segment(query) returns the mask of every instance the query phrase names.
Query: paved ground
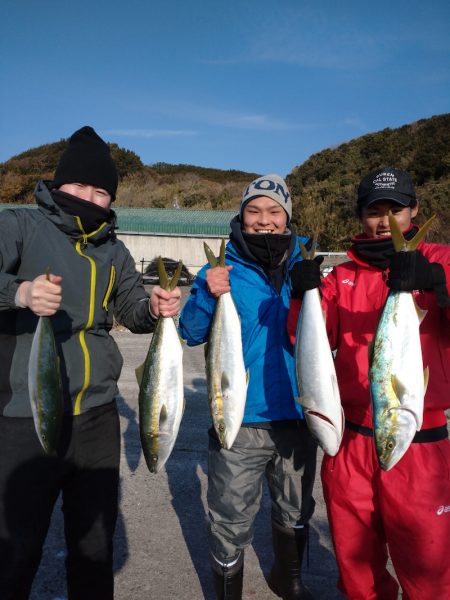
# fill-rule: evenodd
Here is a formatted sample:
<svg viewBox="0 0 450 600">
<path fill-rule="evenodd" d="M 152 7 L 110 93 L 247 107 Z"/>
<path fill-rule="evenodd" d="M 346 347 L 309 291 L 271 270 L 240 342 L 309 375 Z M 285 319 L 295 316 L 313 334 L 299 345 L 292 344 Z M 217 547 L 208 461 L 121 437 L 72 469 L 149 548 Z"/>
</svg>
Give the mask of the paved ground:
<svg viewBox="0 0 450 600">
<path fill-rule="evenodd" d="M 144 361 L 151 335 L 134 335 L 126 331 L 116 330 L 114 336 L 124 357 L 124 366 L 119 384 L 121 395 L 119 402 L 122 436 L 121 487 L 120 513 L 115 538 L 115 600 L 213 600 L 214 596 L 209 568 L 205 522 L 206 508 L 207 431 L 210 421 L 206 392 L 203 347 L 185 349 L 184 360 L 186 408 L 175 447 L 164 471 L 156 475 L 148 473 L 140 448 L 137 405 L 138 389 L 133 370 Z M 317 477 L 315 494 L 317 505 L 311 528 L 309 566 L 304 567 L 304 579 L 318 600 L 337 600 L 343 597 L 334 589 L 337 575 L 319 479 Z M 267 490 L 264 490 L 260 512 L 257 518 L 253 545 L 246 553 L 244 576 L 244 599 L 271 600 L 276 598 L 267 587 L 264 577 L 270 570 L 272 558 L 270 527 L 270 506 Z M 59 505 L 55 511 L 45 548 L 42 562 L 34 584 L 31 600 L 65 600 L 64 547 L 61 513 Z"/>
</svg>

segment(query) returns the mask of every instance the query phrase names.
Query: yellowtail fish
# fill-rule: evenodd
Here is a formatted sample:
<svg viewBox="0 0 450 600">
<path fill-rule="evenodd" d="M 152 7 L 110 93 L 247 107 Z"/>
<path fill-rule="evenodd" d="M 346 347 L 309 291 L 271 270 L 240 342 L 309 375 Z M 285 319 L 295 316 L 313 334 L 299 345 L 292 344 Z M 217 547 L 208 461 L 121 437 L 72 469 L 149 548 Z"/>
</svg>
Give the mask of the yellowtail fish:
<svg viewBox="0 0 450 600">
<path fill-rule="evenodd" d="M 410 292 L 396 291 L 390 290 L 382 312 L 373 343 L 369 349 L 369 379 L 372 404 L 375 446 L 380 466 L 386 471 L 395 466 L 409 448 L 416 432 L 422 428 L 424 400 L 428 379 L 428 367 L 424 371 L 422 357 L 419 327 L 426 313 L 417 306 Z M 405 240 L 395 219 L 391 213 L 388 220 L 395 251 L 413 251 L 431 226 L 434 217 L 428 220 L 410 241 Z"/>
<path fill-rule="evenodd" d="M 33 337 L 29 359 L 28 374 L 28 384 L 30 401 L 35 429 L 40 442 L 45 452 L 50 455 L 56 453 L 62 422 L 64 407 L 62 386 L 60 370 L 60 363 L 55 341 L 51 318 L 46 316 L 40 316 L 38 322 L 37 327 Z M 50 276 L 47 272 L 47 281 Z"/>
<path fill-rule="evenodd" d="M 231 448 L 242 424 L 245 406 L 248 380 L 243 358 L 241 324 L 231 293 L 227 292 L 219 296 L 216 304 L 207 347 L 206 367 L 208 394 L 213 424 L 221 445 L 225 449 Z M 211 267 L 225 266 L 225 243 L 222 239 L 219 261 L 215 257 L 208 245 L 204 243 L 205 252 Z"/>
<path fill-rule="evenodd" d="M 339 450 L 344 430 L 344 415 L 341 403 L 333 356 L 330 347 L 323 314 L 319 288 L 305 291 L 303 298 L 296 333 L 295 353 L 297 378 L 299 389 L 299 402 L 302 406 L 306 422 L 311 433 L 326 454 L 334 457 Z M 309 256 L 301 241 L 299 243 L 304 261 L 314 259 L 317 240 L 315 235 Z"/>
<path fill-rule="evenodd" d="M 159 316 L 151 341 L 145 362 L 136 369 L 136 377 L 140 387 L 139 396 L 139 421 L 141 445 L 148 469 L 153 473 L 159 472 L 168 460 L 174 446 L 178 433 L 184 409 L 183 369 L 182 358 L 182 346 L 173 317 Z M 175 288 L 181 273 L 182 263 L 180 262 L 170 282 L 162 260 L 159 256 L 158 263 L 159 278 L 161 288 L 170 291 Z"/>
</svg>

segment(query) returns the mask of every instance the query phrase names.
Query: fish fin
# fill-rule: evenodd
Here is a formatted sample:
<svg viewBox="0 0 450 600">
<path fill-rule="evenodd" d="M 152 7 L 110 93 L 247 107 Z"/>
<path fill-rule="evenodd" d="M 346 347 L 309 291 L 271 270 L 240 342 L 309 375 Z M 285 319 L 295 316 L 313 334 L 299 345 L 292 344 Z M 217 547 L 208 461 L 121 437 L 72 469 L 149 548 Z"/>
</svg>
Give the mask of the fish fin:
<svg viewBox="0 0 450 600">
<path fill-rule="evenodd" d="M 301 405 L 301 407 L 305 410 L 311 410 L 314 405 L 314 401 L 313 400 L 310 396 L 305 395 L 301 395 L 296 398 L 297 403 Z"/>
<path fill-rule="evenodd" d="M 429 367 L 426 367 L 424 370 L 424 395 L 426 393 L 429 381 Z"/>
<path fill-rule="evenodd" d="M 161 256 L 159 256 L 158 259 L 158 268 L 159 280 L 159 284 L 162 289 L 167 290 L 169 285 L 167 272 L 163 261 Z"/>
<path fill-rule="evenodd" d="M 371 365 L 373 358 L 375 343 L 375 336 L 368 344 L 368 351 L 369 365 Z"/>
<path fill-rule="evenodd" d="M 181 260 L 180 260 L 175 271 L 168 284 L 167 290 L 170 291 L 174 290 L 177 285 L 179 279 L 182 271 L 183 264 Z"/>
<path fill-rule="evenodd" d="M 211 267 L 216 267 L 218 262 L 217 259 L 211 249 L 206 242 L 203 243 L 204 247 L 204 250 L 208 261 Z"/>
<path fill-rule="evenodd" d="M 413 238 L 413 239 L 407 242 L 407 249 L 410 251 L 415 250 L 421 241 L 425 236 L 428 232 L 436 216 L 434 215 L 424 223 L 420 228 Z"/>
<path fill-rule="evenodd" d="M 394 247 L 396 251 L 411 251 L 415 250 L 430 228 L 434 220 L 436 215 L 434 215 L 422 225 L 413 238 L 409 241 L 405 239 L 396 220 L 391 211 L 389 213 L 389 223 L 391 235 Z"/>
<path fill-rule="evenodd" d="M 407 388 L 406 386 L 398 376 L 392 373 L 391 378 L 391 383 L 395 393 L 396 397 L 399 399 L 406 394 Z"/>
<path fill-rule="evenodd" d="M 168 413 L 167 408 L 165 404 L 164 403 L 161 407 L 159 420 L 160 424 L 165 422 L 166 421 L 168 417 Z"/>
<path fill-rule="evenodd" d="M 340 400 L 340 394 L 339 390 L 338 381 L 335 373 L 333 372 L 330 377 L 331 377 L 332 386 L 334 393 L 334 398 L 339 398 Z"/>
<path fill-rule="evenodd" d="M 310 258 L 308 254 L 308 252 L 306 248 L 300 239 L 299 238 L 298 242 L 300 250 L 302 257 L 304 260 L 308 260 Z"/>
<path fill-rule="evenodd" d="M 221 384 L 222 396 L 224 393 L 229 387 L 230 389 L 230 381 L 227 374 L 224 372 L 223 371 L 221 378 Z"/>
<path fill-rule="evenodd" d="M 341 441 L 342 439 L 345 428 L 345 415 L 342 405 L 341 407 L 341 431 L 342 429 L 341 437 Z"/>
<path fill-rule="evenodd" d="M 417 303 L 414 297 L 413 296 L 413 301 L 414 305 L 419 321 L 419 325 L 421 324 L 427 314 L 428 311 L 420 308 Z"/>
<path fill-rule="evenodd" d="M 420 429 L 422 420 L 422 415 L 417 413 L 415 406 L 410 402 L 411 396 L 406 394 L 406 387 L 402 381 L 395 375 L 391 375 L 391 380 L 394 391 L 399 401 L 403 396 L 404 400 L 399 406 L 394 406 L 387 409 L 388 413 L 394 412 L 398 412 L 400 414 L 405 411 L 412 415 L 417 425 L 417 430 Z"/>
<path fill-rule="evenodd" d="M 401 427 L 408 425 L 410 430 L 419 430 L 421 426 L 421 416 L 416 414 L 416 412 L 412 409 L 410 407 L 401 405 L 402 406 L 395 406 L 388 408 L 386 412 L 390 415 L 392 413 L 397 413 L 397 419 L 399 419 L 401 423 Z"/>
<path fill-rule="evenodd" d="M 218 266 L 223 267 L 225 267 L 225 241 L 226 240 L 222 239 L 220 250 Z"/>
<path fill-rule="evenodd" d="M 142 382 L 145 365 L 145 362 L 135 369 L 135 373 L 137 381 L 139 385 L 140 386 Z"/>
<path fill-rule="evenodd" d="M 406 250 L 406 241 L 404 237 L 396 220 L 391 211 L 389 211 L 389 224 L 391 236 L 394 247 L 397 252 Z"/>
<path fill-rule="evenodd" d="M 318 238 L 318 231 L 316 231 L 313 236 L 310 249 L 308 253 L 308 251 L 303 243 L 299 237 L 298 242 L 301 254 L 303 259 L 306 260 L 313 260 L 315 255 L 317 246 Z"/>
</svg>

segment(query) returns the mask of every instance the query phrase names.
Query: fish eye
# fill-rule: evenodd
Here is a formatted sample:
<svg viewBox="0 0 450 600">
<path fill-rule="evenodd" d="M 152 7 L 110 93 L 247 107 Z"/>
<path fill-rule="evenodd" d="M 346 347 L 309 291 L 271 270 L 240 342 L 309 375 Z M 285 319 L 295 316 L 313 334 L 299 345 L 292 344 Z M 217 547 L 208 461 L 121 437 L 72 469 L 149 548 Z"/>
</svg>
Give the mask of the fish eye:
<svg viewBox="0 0 450 600">
<path fill-rule="evenodd" d="M 226 430 L 225 429 L 224 423 L 223 425 L 222 422 L 219 426 L 219 430 L 222 431 Z"/>
<path fill-rule="evenodd" d="M 387 442 L 387 448 L 388 450 L 392 450 L 393 449 L 395 445 L 393 441 L 392 440 Z"/>
</svg>

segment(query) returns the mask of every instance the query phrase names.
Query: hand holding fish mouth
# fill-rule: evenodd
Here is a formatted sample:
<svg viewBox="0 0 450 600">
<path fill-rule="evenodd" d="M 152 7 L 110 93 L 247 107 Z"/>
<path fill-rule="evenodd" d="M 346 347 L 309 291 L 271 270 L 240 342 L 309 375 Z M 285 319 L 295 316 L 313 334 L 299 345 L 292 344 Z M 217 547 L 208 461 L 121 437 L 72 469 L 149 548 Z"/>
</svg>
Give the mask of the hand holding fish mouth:
<svg viewBox="0 0 450 600">
<path fill-rule="evenodd" d="M 206 271 L 206 280 L 209 293 L 216 298 L 217 298 L 223 294 L 231 291 L 229 280 L 229 273 L 233 267 L 231 265 L 227 265 L 223 267 L 218 266 L 210 268 Z"/>
<path fill-rule="evenodd" d="M 151 314 L 155 317 L 174 317 L 179 313 L 181 306 L 181 290 L 177 287 L 171 291 L 165 290 L 159 286 L 155 286 L 152 291 L 149 303 L 149 309 Z"/>
<path fill-rule="evenodd" d="M 62 286 L 61 288 L 62 277 L 51 274 L 41 274 L 32 281 L 26 281 L 21 283 L 18 289 L 17 298 L 17 304 L 22 308 L 28 308 L 38 316 L 50 316 L 56 313 L 60 306 L 62 298 Z"/>
</svg>

